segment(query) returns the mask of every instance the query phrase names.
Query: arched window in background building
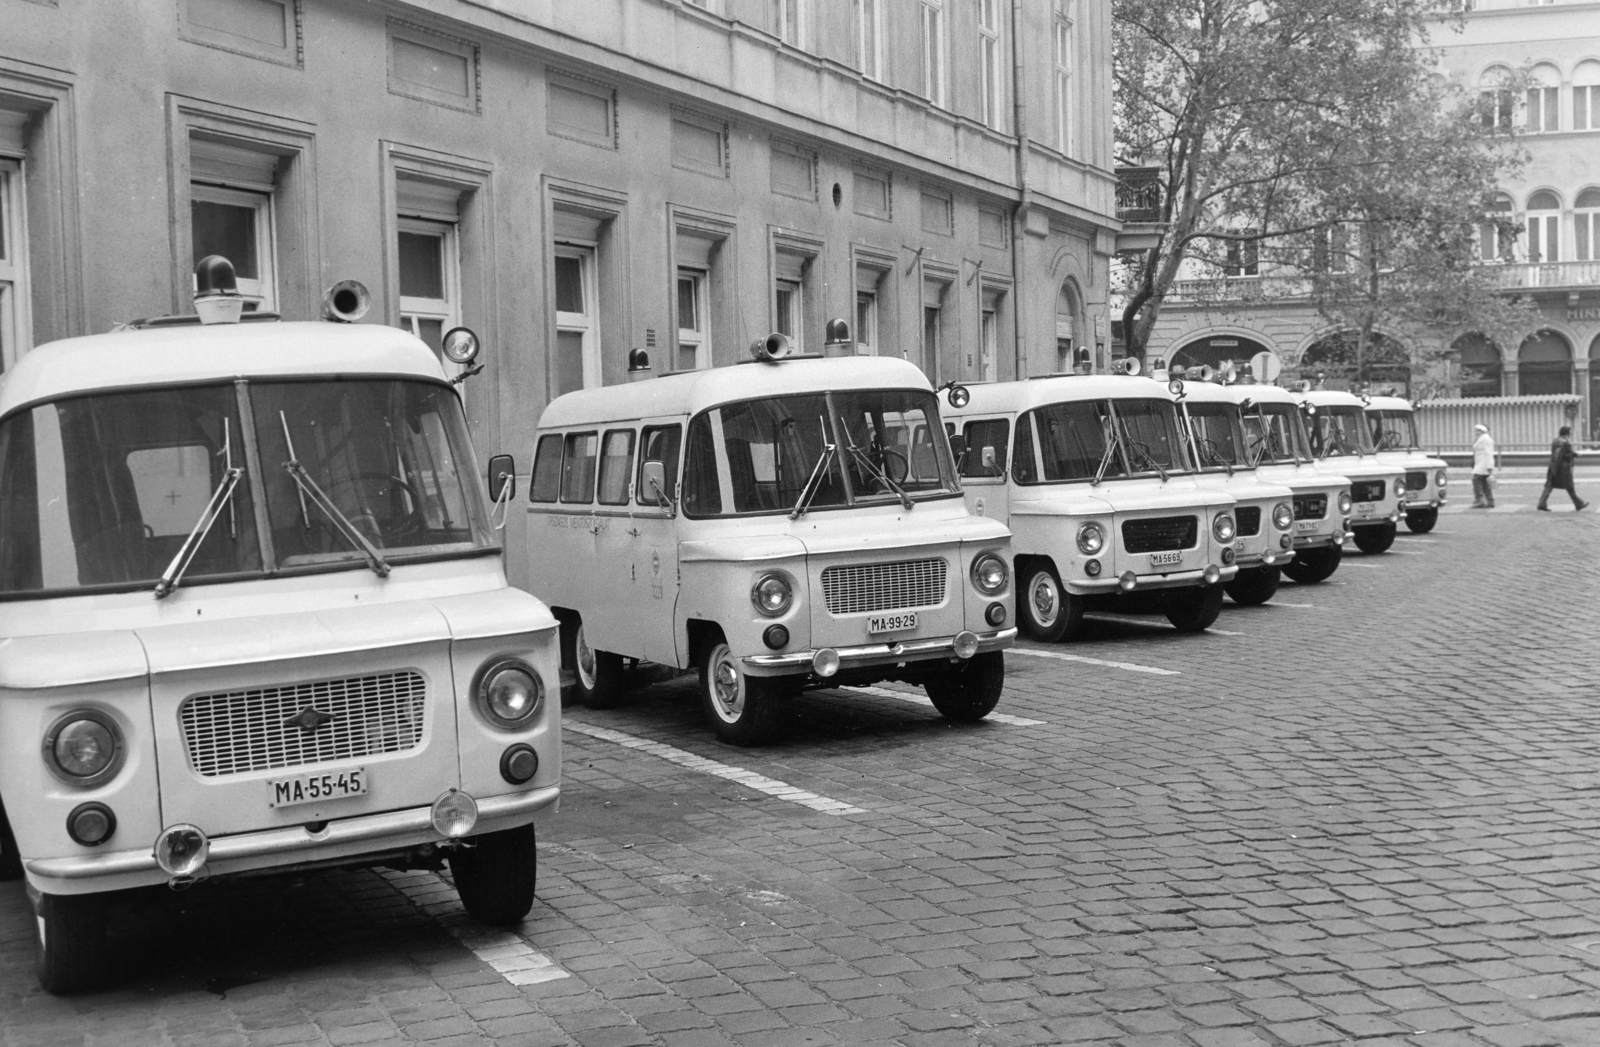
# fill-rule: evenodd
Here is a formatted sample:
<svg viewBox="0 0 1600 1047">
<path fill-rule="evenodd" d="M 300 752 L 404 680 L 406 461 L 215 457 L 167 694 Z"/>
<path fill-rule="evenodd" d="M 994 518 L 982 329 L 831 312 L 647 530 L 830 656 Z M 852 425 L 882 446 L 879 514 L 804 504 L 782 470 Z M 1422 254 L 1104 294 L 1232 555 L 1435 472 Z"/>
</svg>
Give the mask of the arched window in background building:
<svg viewBox="0 0 1600 1047">
<path fill-rule="evenodd" d="M 1525 251 L 1527 261 L 1535 264 L 1556 262 L 1560 260 L 1560 201 L 1556 194 L 1548 190 L 1539 190 L 1529 198 L 1525 219 L 1526 223 Z"/>
<path fill-rule="evenodd" d="M 1191 342 L 1174 352 L 1169 361 L 1169 366 L 1196 367 L 1204 364 L 1220 370 L 1224 363 L 1231 360 L 1240 371 L 1258 353 L 1272 350 L 1266 345 L 1253 339 L 1235 336 L 1211 336 Z"/>
<path fill-rule="evenodd" d="M 1527 90 L 1524 126 L 1528 133 L 1556 132 L 1560 130 L 1559 86 L 1561 79 L 1559 70 L 1549 64 L 1539 64 L 1530 71 L 1530 82 Z"/>
<path fill-rule="evenodd" d="M 1480 258 L 1484 261 L 1494 261 L 1509 262 L 1514 260 L 1516 233 L 1513 216 L 1514 204 L 1509 196 L 1500 194 L 1492 200 L 1479 228 Z"/>
<path fill-rule="evenodd" d="M 1575 200 L 1574 233 L 1575 259 L 1582 261 L 1600 260 L 1600 188 L 1590 187 L 1581 191 Z"/>
<path fill-rule="evenodd" d="M 1600 62 L 1588 60 L 1578 64 L 1573 73 L 1572 84 L 1573 131 L 1589 131 L 1600 130 Z"/>
<path fill-rule="evenodd" d="M 1512 71 L 1506 66 L 1494 66 L 1484 71 L 1479 81 L 1479 117 L 1486 127 L 1507 131 L 1511 129 L 1515 109 L 1513 92 L 1508 85 L 1514 78 Z"/>
<path fill-rule="evenodd" d="M 1572 389 L 1573 364 L 1571 347 L 1566 338 L 1554 331 L 1544 330 L 1531 335 L 1523 342 L 1519 352 L 1519 395 L 1532 395 L 1570 394 Z"/>
<path fill-rule="evenodd" d="M 1460 392 L 1461 397 L 1489 397 L 1501 395 L 1503 366 L 1500 351 L 1487 337 L 1477 333 L 1470 333 L 1457 338 L 1452 344 L 1452 350 L 1458 353 L 1461 377 Z"/>
</svg>

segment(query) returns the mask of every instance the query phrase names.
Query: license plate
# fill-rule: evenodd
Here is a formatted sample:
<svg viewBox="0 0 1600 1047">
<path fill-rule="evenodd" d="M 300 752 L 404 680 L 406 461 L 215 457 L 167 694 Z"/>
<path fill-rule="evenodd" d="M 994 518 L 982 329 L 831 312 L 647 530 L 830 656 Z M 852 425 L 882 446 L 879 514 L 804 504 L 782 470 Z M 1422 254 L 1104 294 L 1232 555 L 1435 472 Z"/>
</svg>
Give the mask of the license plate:
<svg viewBox="0 0 1600 1047">
<path fill-rule="evenodd" d="M 289 778 L 269 780 L 267 784 L 269 795 L 269 809 L 364 795 L 368 792 L 367 776 L 363 767 L 333 772 L 301 775 Z"/>
<path fill-rule="evenodd" d="M 1235 540 L 1235 550 L 1238 552 L 1243 552 L 1246 548 L 1246 538 L 1239 538 Z"/>
<path fill-rule="evenodd" d="M 911 630 L 917 629 L 918 617 L 915 612 L 868 617 L 867 630 L 869 634 L 878 634 Z"/>
<path fill-rule="evenodd" d="M 1374 516 L 1376 508 L 1374 503 L 1367 502 L 1357 504 L 1356 509 L 1356 515 L 1364 517 Z"/>
<path fill-rule="evenodd" d="M 1172 551 L 1168 552 L 1156 552 L 1150 554 L 1150 560 L 1151 566 L 1156 566 L 1173 565 L 1181 563 L 1182 555 L 1180 551 Z"/>
<path fill-rule="evenodd" d="M 1314 532 L 1317 528 L 1320 521 L 1312 520 L 1301 520 L 1296 523 L 1297 532 L 1306 533 Z"/>
</svg>

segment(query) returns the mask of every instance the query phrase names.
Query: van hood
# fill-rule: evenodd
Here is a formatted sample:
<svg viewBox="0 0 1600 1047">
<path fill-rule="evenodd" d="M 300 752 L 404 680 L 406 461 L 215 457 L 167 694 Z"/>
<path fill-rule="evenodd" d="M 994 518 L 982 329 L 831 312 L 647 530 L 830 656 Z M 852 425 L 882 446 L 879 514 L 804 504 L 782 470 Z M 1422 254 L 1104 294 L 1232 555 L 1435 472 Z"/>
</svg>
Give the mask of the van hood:
<svg viewBox="0 0 1600 1047">
<path fill-rule="evenodd" d="M 1009 528 L 995 519 L 970 515 L 962 499 L 954 498 L 934 502 L 920 501 L 909 511 L 896 504 L 851 510 L 814 512 L 792 521 L 785 516 L 757 518 L 768 525 L 760 532 L 683 541 L 680 546 L 680 561 L 765 561 L 816 555 L 887 552 L 922 549 L 954 543 L 1002 543 L 1010 538 Z"/>
<path fill-rule="evenodd" d="M 1036 497 L 1016 499 L 1012 512 L 1029 511 L 1040 514 L 1058 514 L 1107 511 L 1121 513 L 1189 509 L 1204 506 L 1213 508 L 1230 506 L 1234 500 L 1231 495 L 1214 488 L 1198 486 L 1190 476 L 1166 482 L 1140 480 L 1128 481 L 1107 481 L 1091 488 L 1080 485 L 1065 485 L 1052 491 L 1044 487 L 1032 489 L 1039 492 Z"/>
</svg>

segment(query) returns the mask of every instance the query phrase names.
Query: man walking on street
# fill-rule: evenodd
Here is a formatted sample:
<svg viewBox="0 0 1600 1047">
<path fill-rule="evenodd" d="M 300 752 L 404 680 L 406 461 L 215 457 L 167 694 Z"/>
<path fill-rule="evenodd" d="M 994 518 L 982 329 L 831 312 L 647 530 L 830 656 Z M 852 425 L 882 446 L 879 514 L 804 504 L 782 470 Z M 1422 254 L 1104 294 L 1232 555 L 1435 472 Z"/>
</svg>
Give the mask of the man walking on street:
<svg viewBox="0 0 1600 1047">
<path fill-rule="evenodd" d="M 1577 456 L 1568 438 L 1571 433 L 1571 426 L 1562 426 L 1552 445 L 1545 486 L 1536 507 L 1539 511 L 1550 511 L 1547 502 L 1553 489 L 1561 488 L 1567 491 L 1574 504 L 1574 511 L 1582 510 L 1588 503 L 1580 499 L 1576 493 L 1573 474 L 1573 465 Z"/>
<path fill-rule="evenodd" d="M 1473 459 L 1472 480 L 1474 500 L 1472 508 L 1493 508 L 1495 504 L 1491 479 L 1496 467 L 1496 446 L 1485 425 L 1480 423 L 1475 426 L 1475 439 L 1473 445 Z"/>
</svg>

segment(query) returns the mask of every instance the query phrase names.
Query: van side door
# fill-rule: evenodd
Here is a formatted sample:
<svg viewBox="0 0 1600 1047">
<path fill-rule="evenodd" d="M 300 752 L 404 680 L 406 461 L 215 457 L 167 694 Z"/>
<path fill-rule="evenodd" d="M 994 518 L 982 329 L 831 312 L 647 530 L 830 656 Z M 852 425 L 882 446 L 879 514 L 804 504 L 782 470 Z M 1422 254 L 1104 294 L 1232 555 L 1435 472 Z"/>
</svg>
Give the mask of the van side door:
<svg viewBox="0 0 1600 1047">
<path fill-rule="evenodd" d="M 674 621 L 679 589 L 679 563 L 680 483 L 684 426 L 682 418 L 645 419 L 640 427 L 634 466 L 630 555 L 631 623 L 646 660 L 682 668 L 689 657 L 685 638 L 676 635 Z M 652 481 L 657 470 L 646 467 L 658 462 L 661 477 L 660 486 L 647 481 L 647 471 Z"/>
</svg>

